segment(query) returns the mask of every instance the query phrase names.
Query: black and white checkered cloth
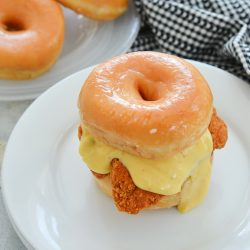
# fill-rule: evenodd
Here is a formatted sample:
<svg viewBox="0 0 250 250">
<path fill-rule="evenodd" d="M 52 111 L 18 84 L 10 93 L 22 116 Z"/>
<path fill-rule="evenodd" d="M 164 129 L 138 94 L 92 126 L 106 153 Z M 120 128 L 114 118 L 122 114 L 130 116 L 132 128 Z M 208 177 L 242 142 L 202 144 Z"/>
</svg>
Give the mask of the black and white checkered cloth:
<svg viewBox="0 0 250 250">
<path fill-rule="evenodd" d="M 204 62 L 220 67 L 250 82 L 250 0 L 135 0 L 135 4 L 141 17 L 141 30 L 136 40 L 132 46 L 131 51 L 150 50 L 156 50 L 174 54 L 182 57 Z"/>
</svg>

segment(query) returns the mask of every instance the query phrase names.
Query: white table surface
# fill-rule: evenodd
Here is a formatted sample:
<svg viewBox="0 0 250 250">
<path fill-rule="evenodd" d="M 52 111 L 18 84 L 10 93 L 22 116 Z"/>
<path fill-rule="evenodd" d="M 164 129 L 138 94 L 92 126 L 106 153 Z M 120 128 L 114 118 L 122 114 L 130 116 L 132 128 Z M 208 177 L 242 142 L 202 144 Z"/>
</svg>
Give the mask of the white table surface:
<svg viewBox="0 0 250 250">
<path fill-rule="evenodd" d="M 10 134 L 16 123 L 22 114 L 32 101 L 20 101 L 18 102 L 0 102 L 0 171 L 1 169 L 2 161 L 4 150 L 6 144 Z M 0 180 L 0 250 L 25 250 L 26 248 L 18 237 L 13 228 L 8 218 L 3 202 L 1 188 L 1 177 Z"/>
</svg>

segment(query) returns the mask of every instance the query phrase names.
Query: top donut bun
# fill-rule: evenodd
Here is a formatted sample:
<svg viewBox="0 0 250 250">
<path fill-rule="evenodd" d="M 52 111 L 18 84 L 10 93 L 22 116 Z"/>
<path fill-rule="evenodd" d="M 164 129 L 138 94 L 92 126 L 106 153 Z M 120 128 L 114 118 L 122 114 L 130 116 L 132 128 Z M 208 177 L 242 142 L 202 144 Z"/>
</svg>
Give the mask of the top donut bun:
<svg viewBox="0 0 250 250">
<path fill-rule="evenodd" d="M 187 61 L 171 55 L 155 52 L 136 52 L 116 57 L 96 67 L 89 76 L 85 82 L 79 96 L 79 108 L 82 119 L 82 127 L 86 126 L 93 135 L 108 144 L 112 146 L 133 154 L 146 158 L 153 158 L 166 157 L 181 151 L 194 143 L 207 129 L 211 118 L 213 107 L 213 98 L 209 87 L 206 81 L 197 69 Z"/>
</svg>

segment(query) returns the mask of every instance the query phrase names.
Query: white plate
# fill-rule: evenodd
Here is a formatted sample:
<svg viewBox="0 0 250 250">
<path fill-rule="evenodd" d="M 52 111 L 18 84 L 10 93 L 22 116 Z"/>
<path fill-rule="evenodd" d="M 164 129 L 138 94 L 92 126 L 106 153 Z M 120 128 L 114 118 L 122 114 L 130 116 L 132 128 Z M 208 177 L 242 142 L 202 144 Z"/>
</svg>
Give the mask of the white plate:
<svg viewBox="0 0 250 250">
<path fill-rule="evenodd" d="M 65 22 L 65 40 L 63 50 L 57 62 L 52 69 L 35 80 L 13 81 L 0 80 L 0 100 L 19 100 L 32 99 L 38 96 L 56 82 L 80 70 L 89 66 L 94 65 L 112 57 L 126 52 L 131 46 L 137 35 L 139 28 L 139 18 L 136 14 L 134 7 L 131 0 L 129 9 L 123 16 L 112 22 L 97 22 L 76 14 L 71 10 L 64 8 Z"/>
<path fill-rule="evenodd" d="M 36 100 L 24 114 L 16 126 L 9 140 L 4 157 L 2 176 L 2 190 L 8 212 L 15 227 L 24 240 L 36 249 L 100 249 L 104 250 L 129 249 L 169 249 L 173 250 L 180 249 L 242 249 L 250 249 L 250 165 L 249 161 L 250 141 L 250 88 L 246 83 L 227 73 L 211 66 L 194 62 L 210 83 L 215 99 L 215 106 L 229 126 L 229 139 L 225 149 L 215 152 L 212 180 L 210 190 L 203 204 L 183 216 L 174 209 L 155 211 L 145 211 L 135 216 L 118 212 L 114 206 L 111 199 L 98 190 L 91 175 L 78 154 L 77 127 L 79 123 L 77 104 L 77 97 L 82 84 L 91 69 L 84 70 L 71 76 L 54 86 Z"/>
</svg>

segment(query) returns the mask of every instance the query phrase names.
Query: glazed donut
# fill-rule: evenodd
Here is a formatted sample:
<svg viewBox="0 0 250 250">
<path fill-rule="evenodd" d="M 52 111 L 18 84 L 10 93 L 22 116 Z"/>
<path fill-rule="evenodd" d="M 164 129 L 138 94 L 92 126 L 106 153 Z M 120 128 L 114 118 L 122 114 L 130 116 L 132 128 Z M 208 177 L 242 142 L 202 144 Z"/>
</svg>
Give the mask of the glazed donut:
<svg viewBox="0 0 250 250">
<path fill-rule="evenodd" d="M 80 93 L 79 100 L 79 109 L 81 110 L 82 126 L 86 126 L 91 134 L 107 144 L 126 152 L 146 158 L 157 158 L 172 155 L 183 150 L 198 140 L 207 129 L 210 121 L 213 109 L 213 97 L 206 81 L 195 67 L 186 61 L 174 56 L 156 52 L 136 52 L 117 57 L 107 62 L 96 67 L 88 77 Z"/>
<path fill-rule="evenodd" d="M 59 55 L 62 48 L 64 37 L 64 19 L 62 11 L 58 3 L 52 0 L 28 0 L 1 0 L 0 4 L 0 78 L 5 79 L 28 79 L 35 78 L 49 69 L 55 62 Z"/>
<path fill-rule="evenodd" d="M 128 6 L 128 0 L 57 0 L 65 6 L 71 9 L 80 14 L 82 14 L 90 18 L 97 20 L 112 20 L 118 17 L 124 13 L 127 10 Z"/>
</svg>

